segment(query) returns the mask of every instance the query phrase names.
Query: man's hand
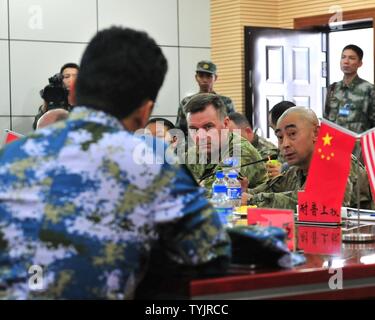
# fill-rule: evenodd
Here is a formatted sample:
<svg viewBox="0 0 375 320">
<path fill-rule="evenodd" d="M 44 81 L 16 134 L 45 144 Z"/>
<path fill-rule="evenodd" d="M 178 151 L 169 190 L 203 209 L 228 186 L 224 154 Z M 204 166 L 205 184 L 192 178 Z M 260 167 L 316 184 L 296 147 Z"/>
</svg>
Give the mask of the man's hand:
<svg viewBox="0 0 375 320">
<path fill-rule="evenodd" d="M 249 204 L 247 203 L 252 200 L 250 199 L 254 198 L 252 197 L 254 196 L 245 192 L 243 192 L 241 196 L 241 205 L 245 206 Z"/>
<path fill-rule="evenodd" d="M 239 176 L 239 178 L 241 185 L 241 190 L 242 192 L 246 192 L 248 188 L 249 182 L 248 178 L 247 177 L 243 177 Z"/>
<path fill-rule="evenodd" d="M 281 174 L 281 163 L 278 161 L 270 160 L 272 161 L 267 161 L 266 165 L 267 173 L 267 174 L 269 178 L 273 178 Z"/>
</svg>

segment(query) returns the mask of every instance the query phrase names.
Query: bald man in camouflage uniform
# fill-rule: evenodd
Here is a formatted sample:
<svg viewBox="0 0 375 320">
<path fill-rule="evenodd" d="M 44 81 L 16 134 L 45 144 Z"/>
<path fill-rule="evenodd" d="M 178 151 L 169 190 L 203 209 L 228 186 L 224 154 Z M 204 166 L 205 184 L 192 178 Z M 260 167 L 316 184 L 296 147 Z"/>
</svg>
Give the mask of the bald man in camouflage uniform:
<svg viewBox="0 0 375 320">
<path fill-rule="evenodd" d="M 208 60 L 204 60 L 197 63 L 196 72 L 195 78 L 199 86 L 199 93 L 209 93 L 218 94 L 214 90 L 214 84 L 218 78 L 217 73 L 217 68 L 215 64 Z M 185 136 L 187 136 L 188 132 L 185 107 L 192 97 L 194 97 L 196 94 L 185 97 L 180 103 L 179 108 L 177 113 L 176 126 L 178 128 L 184 132 Z M 235 111 L 235 107 L 232 101 L 228 96 L 218 95 L 222 100 L 226 108 L 227 115 L 228 114 Z"/>
<path fill-rule="evenodd" d="M 228 128 L 229 119 L 226 114 L 226 110 L 221 99 L 217 95 L 211 94 L 199 94 L 190 100 L 186 107 L 189 130 L 194 142 L 196 143 L 194 147 L 190 148 L 187 154 L 187 164 L 199 183 L 206 188 L 208 194 L 210 194 L 215 177 L 215 172 L 223 170 L 225 160 L 232 157 L 237 158 L 239 162 L 237 166 L 241 177 L 247 178 L 249 187 L 255 187 L 266 181 L 266 172 L 265 165 L 258 151 L 245 139 L 239 135 L 229 131 Z M 217 136 L 208 141 L 205 135 L 210 131 L 217 133 Z M 208 158 L 206 163 L 199 163 L 202 156 L 207 154 Z M 221 145 L 219 140 L 224 141 L 223 137 L 227 137 L 228 144 Z M 244 165 L 253 162 L 259 162 L 254 164 Z M 215 161 L 212 155 L 217 155 Z M 207 145 L 202 141 L 209 142 Z M 240 154 L 236 154 L 239 150 Z"/>
<path fill-rule="evenodd" d="M 304 190 L 308 170 L 314 149 L 315 140 L 318 134 L 318 120 L 314 112 L 309 109 L 298 107 L 294 107 L 289 109 L 282 115 L 277 124 L 276 134 L 282 142 L 284 123 L 293 124 L 296 128 L 294 133 L 296 137 L 295 143 L 287 148 L 293 148 L 293 158 L 285 157 L 290 167 L 286 172 L 249 191 L 249 196 L 243 194 L 243 201 L 261 207 L 280 208 L 296 210 L 298 191 Z M 354 156 L 352 156 L 352 164 L 344 198 L 343 206 L 357 206 L 357 190 L 358 176 L 360 173 L 360 196 L 362 208 L 372 208 L 372 199 L 367 177 L 364 168 Z M 280 143 L 279 146 L 282 153 L 287 152 Z"/>
</svg>

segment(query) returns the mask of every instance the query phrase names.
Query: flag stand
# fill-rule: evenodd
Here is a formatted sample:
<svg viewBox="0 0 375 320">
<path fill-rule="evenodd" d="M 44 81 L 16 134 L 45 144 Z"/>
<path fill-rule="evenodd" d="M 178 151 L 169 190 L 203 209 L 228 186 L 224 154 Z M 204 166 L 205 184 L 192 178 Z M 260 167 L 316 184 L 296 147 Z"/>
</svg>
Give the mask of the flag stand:
<svg viewBox="0 0 375 320">
<path fill-rule="evenodd" d="M 351 233 L 347 233 L 342 235 L 342 241 L 345 242 L 359 243 L 370 242 L 375 242 L 375 234 L 369 233 L 364 233 L 359 231 L 361 231 L 361 227 L 367 227 L 367 225 L 365 225 L 361 226 L 360 221 L 360 175 L 358 172 L 357 183 L 357 226 L 355 231 L 354 229 Z M 360 138 L 358 137 L 356 141 L 357 149 L 357 155 L 358 161 L 360 161 L 361 151 Z"/>
</svg>

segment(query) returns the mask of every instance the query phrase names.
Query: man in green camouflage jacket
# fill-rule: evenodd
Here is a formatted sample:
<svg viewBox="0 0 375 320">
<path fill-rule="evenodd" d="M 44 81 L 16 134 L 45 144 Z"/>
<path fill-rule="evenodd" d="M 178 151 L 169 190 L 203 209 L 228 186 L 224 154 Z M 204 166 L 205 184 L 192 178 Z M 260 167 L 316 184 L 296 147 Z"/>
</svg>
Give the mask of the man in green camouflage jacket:
<svg viewBox="0 0 375 320">
<path fill-rule="evenodd" d="M 195 78 L 199 86 L 199 93 L 210 93 L 217 94 L 214 90 L 214 84 L 218 78 L 217 73 L 217 68 L 215 64 L 210 61 L 203 60 L 197 63 L 196 72 Z M 194 97 L 196 94 L 185 97 L 180 103 L 177 115 L 176 123 L 176 127 L 183 131 L 186 137 L 187 136 L 188 130 L 186 118 L 186 114 L 185 107 L 192 97 Z M 222 100 L 226 108 L 226 111 L 228 114 L 235 111 L 235 107 L 232 101 L 228 96 L 218 95 Z"/>
<path fill-rule="evenodd" d="M 249 195 L 243 193 L 243 201 L 260 207 L 281 208 L 296 210 L 297 200 L 297 194 L 299 190 L 303 190 L 305 185 L 308 169 L 310 165 L 319 128 L 318 120 L 314 112 L 310 109 L 299 107 L 294 107 L 287 110 L 281 117 L 277 124 L 276 133 L 278 137 L 280 150 L 291 167 L 284 173 L 249 191 Z M 345 194 L 343 204 L 345 206 L 356 206 L 357 201 L 356 191 L 358 180 L 358 175 L 360 172 L 360 196 L 362 208 L 372 208 L 372 200 L 365 169 L 353 155 L 351 169 Z M 284 132 L 283 128 L 289 127 Z"/>
<path fill-rule="evenodd" d="M 375 127 L 375 94 L 374 85 L 360 78 L 357 73 L 358 68 L 362 66 L 363 50 L 355 45 L 347 45 L 342 52 L 340 63 L 341 70 L 344 74 L 344 79 L 329 86 L 327 93 L 324 114 L 325 118 L 339 125 L 357 133 L 361 133 Z"/>
<path fill-rule="evenodd" d="M 242 138 L 240 134 L 229 132 L 228 128 L 229 118 L 227 117 L 225 107 L 220 97 L 214 94 L 199 94 L 189 101 L 186 107 L 187 119 L 189 128 L 189 132 L 195 144 L 187 151 L 187 165 L 194 175 L 199 183 L 210 193 L 215 177 L 215 172 L 225 170 L 225 162 L 229 159 L 237 159 L 238 163 L 237 166 L 241 177 L 247 178 L 249 186 L 253 188 L 266 181 L 266 171 L 264 163 L 260 155 L 257 151 L 246 139 Z"/>
</svg>

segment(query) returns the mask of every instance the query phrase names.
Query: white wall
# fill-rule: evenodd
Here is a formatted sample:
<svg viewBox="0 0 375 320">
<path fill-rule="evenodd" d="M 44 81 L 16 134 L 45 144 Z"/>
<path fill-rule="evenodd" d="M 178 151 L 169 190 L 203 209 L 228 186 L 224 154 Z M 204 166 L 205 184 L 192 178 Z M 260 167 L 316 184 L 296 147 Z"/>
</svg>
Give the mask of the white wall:
<svg viewBox="0 0 375 320">
<path fill-rule="evenodd" d="M 4 129 L 10 129 L 25 134 L 32 130 L 31 125 L 41 101 L 38 93 L 48 82 L 48 78 L 57 73 L 62 65 L 67 62 L 79 62 L 85 46 L 98 30 L 114 25 L 131 27 L 148 32 L 161 47 L 168 60 L 169 68 L 166 78 L 158 98 L 153 115 L 166 117 L 174 122 L 180 100 L 187 95 L 198 90 L 194 77 L 197 60 L 210 59 L 210 0 L 42 0 L 8 0 L 0 0 L 0 145 L 3 138 Z"/>
<path fill-rule="evenodd" d="M 364 51 L 363 64 L 358 70 L 358 73 L 360 77 L 374 84 L 374 72 L 373 41 L 373 28 L 367 28 L 365 29 L 360 29 L 343 31 L 333 32 L 329 33 L 329 65 L 330 83 L 336 82 L 342 80 L 343 74 L 340 68 L 340 62 L 342 50 L 346 45 L 351 44 L 357 45 Z"/>
</svg>

